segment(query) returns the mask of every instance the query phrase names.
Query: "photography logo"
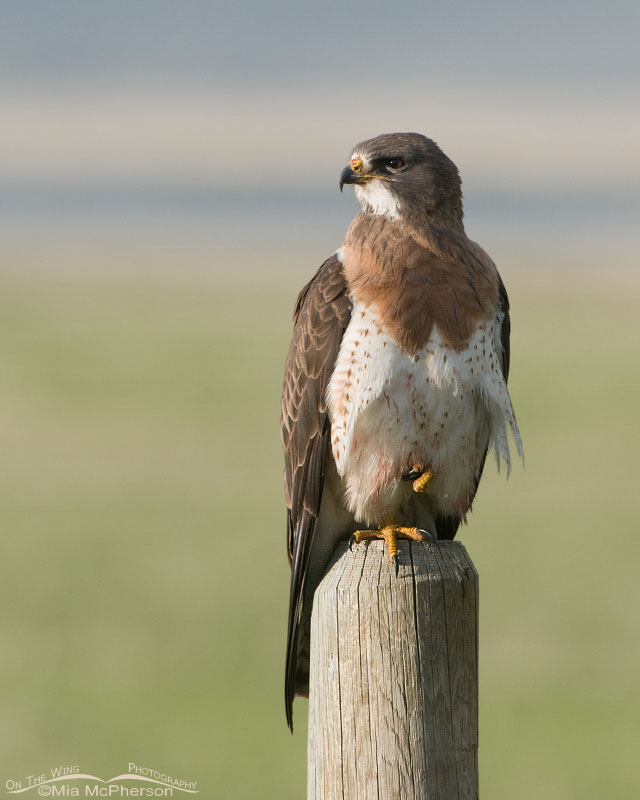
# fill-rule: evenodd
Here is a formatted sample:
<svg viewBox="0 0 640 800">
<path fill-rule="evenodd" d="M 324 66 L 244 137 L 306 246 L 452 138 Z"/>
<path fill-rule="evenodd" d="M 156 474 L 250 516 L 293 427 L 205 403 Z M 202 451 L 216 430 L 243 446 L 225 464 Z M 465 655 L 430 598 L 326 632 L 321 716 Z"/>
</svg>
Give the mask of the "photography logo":
<svg viewBox="0 0 640 800">
<path fill-rule="evenodd" d="M 6 794 L 56 798 L 61 797 L 131 798 L 176 797 L 185 794 L 199 794 L 196 782 L 176 778 L 162 771 L 140 766 L 133 762 L 129 762 L 127 772 L 106 780 L 91 774 L 81 772 L 79 766 L 60 766 L 40 775 L 28 775 L 23 778 L 5 780 L 4 785 Z"/>
</svg>

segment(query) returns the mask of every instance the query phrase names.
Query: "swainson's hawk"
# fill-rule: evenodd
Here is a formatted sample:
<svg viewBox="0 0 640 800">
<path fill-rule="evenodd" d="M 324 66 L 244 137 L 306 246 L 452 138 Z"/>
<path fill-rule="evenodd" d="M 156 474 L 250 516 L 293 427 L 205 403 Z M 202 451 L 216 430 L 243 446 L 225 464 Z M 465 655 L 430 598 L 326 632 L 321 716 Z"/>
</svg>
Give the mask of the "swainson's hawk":
<svg viewBox="0 0 640 800">
<path fill-rule="evenodd" d="M 298 297 L 294 315 L 294 331 L 286 365 L 281 418 L 285 459 L 284 480 L 288 519 L 288 552 L 292 569 L 286 665 L 286 714 L 291 728 L 293 696 L 308 694 L 310 616 L 314 592 L 339 540 L 355 535 L 354 539 L 385 538 L 389 557 L 397 560 L 396 538 L 452 539 L 473 502 L 489 447 L 510 466 L 507 429 L 511 427 L 519 454 L 523 450 L 507 387 L 510 325 L 507 293 L 492 259 L 466 236 L 463 225 L 461 183 L 456 166 L 431 139 L 412 133 L 382 135 L 356 145 L 339 185 L 353 184 L 362 208 L 347 231 L 343 245 L 320 268 Z"/>
</svg>

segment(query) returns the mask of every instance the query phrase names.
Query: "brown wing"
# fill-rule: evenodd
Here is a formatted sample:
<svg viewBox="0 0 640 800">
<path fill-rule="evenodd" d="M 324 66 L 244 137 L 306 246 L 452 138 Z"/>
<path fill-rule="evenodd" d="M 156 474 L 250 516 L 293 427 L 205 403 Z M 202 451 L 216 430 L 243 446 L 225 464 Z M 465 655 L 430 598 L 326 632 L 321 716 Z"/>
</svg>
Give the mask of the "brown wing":
<svg viewBox="0 0 640 800">
<path fill-rule="evenodd" d="M 307 567 L 322 495 L 326 454 L 330 438 L 330 425 L 326 403 L 326 389 L 334 368 L 342 338 L 352 311 L 341 264 L 335 255 L 325 262 L 299 295 L 294 314 L 294 331 L 286 363 L 281 412 L 281 426 L 284 451 L 284 487 L 287 510 L 288 552 L 291 570 L 285 693 L 288 725 L 292 728 L 292 706 L 295 688 L 298 628 Z"/>
<path fill-rule="evenodd" d="M 507 383 L 509 373 L 510 361 L 510 333 L 511 327 L 510 322 L 509 301 L 506 289 L 500 276 L 498 273 L 499 297 L 499 309 L 504 315 L 501 331 L 502 354 L 501 363 L 502 370 L 505 381 Z"/>
</svg>

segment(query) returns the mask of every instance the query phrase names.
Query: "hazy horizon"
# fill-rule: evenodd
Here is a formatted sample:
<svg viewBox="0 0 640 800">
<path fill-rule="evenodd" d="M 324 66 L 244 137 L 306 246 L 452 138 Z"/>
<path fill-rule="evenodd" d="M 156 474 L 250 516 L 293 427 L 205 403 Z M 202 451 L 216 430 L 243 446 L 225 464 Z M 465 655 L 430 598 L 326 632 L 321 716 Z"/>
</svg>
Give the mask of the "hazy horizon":
<svg viewBox="0 0 640 800">
<path fill-rule="evenodd" d="M 391 10 L 374 1 L 302 9 L 288 1 L 269 4 L 152 1 L 100 4 L 36 2 L 4 4 L 0 21 L 0 230 L 7 243 L 103 236 L 227 238 L 246 230 L 275 241 L 302 233 L 338 245 L 356 204 L 336 194 L 337 176 L 354 142 L 390 130 L 416 130 L 433 137 L 458 165 L 463 179 L 467 228 L 473 237 L 497 236 L 499 247 L 560 247 L 575 258 L 614 253 L 631 260 L 640 200 L 640 109 L 638 83 L 640 56 L 634 40 L 640 13 L 621 1 L 604 7 L 569 1 L 534 5 L 502 2 L 425 5 L 404 1 Z"/>
</svg>

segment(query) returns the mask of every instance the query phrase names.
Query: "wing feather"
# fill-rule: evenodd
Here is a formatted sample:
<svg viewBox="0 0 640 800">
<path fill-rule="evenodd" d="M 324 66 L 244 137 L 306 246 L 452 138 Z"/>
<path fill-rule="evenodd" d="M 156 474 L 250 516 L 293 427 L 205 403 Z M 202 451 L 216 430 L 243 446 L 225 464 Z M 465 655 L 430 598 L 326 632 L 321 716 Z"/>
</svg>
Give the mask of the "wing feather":
<svg viewBox="0 0 640 800">
<path fill-rule="evenodd" d="M 292 728 L 292 706 L 296 688 L 297 662 L 297 636 L 308 561 L 321 502 L 326 458 L 330 439 L 330 424 L 326 402 L 326 389 L 334 368 L 342 338 L 352 313 L 341 262 L 334 254 L 320 268 L 314 277 L 301 291 L 294 312 L 294 331 L 286 363 L 281 410 L 281 425 L 284 454 L 284 490 L 287 507 L 287 541 L 291 575 L 286 666 L 285 699 L 288 725 Z"/>
<path fill-rule="evenodd" d="M 502 347 L 501 366 L 505 382 L 507 382 L 509 373 L 510 361 L 510 332 L 511 330 L 508 294 L 500 275 L 498 273 L 499 305 L 499 310 L 504 314 L 501 330 L 501 341 Z"/>
</svg>

